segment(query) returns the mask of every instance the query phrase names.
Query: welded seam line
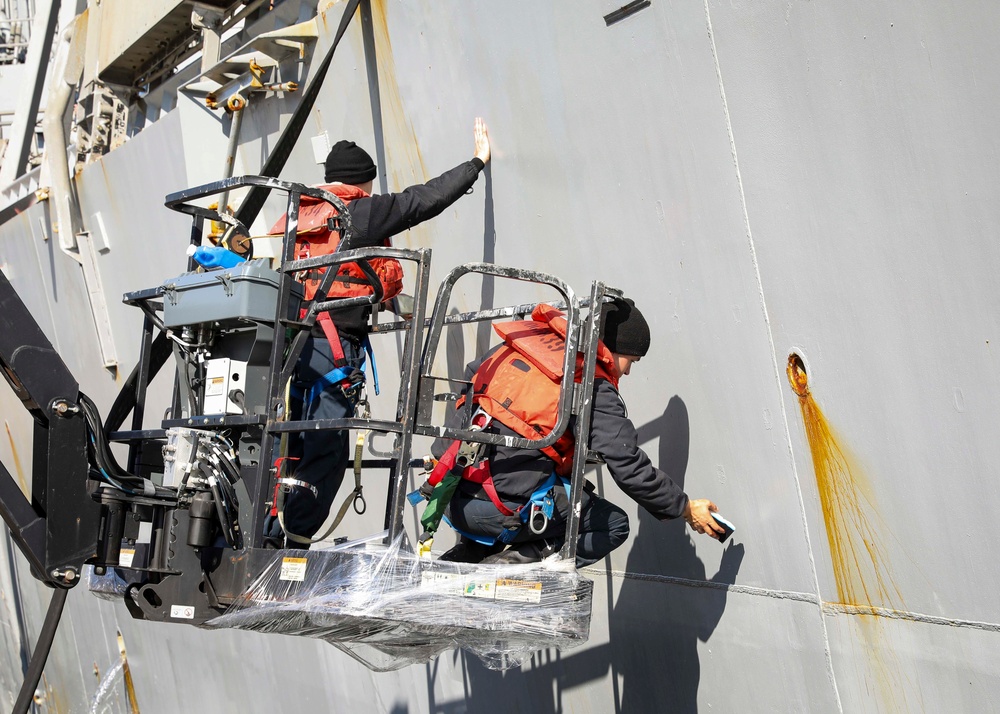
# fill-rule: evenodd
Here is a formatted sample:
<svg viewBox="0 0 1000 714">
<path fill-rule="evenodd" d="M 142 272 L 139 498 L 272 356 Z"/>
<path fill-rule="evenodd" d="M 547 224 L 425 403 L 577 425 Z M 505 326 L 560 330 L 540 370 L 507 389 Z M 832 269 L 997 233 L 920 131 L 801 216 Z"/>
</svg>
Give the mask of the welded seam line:
<svg viewBox="0 0 1000 714">
<path fill-rule="evenodd" d="M 823 611 L 829 614 L 870 615 L 890 619 L 895 619 L 928 624 L 973 629 L 992 632 L 1000 632 L 1000 623 L 993 623 L 944 617 L 878 607 L 858 606 L 839 603 L 823 603 Z"/>
<path fill-rule="evenodd" d="M 760 302 L 771 352 L 771 357 L 775 380 L 778 390 L 779 403 L 784 424 L 790 464 L 795 482 L 802 519 L 802 526 L 816 590 L 815 602 L 821 603 L 819 578 L 809 532 L 801 483 L 795 463 L 788 416 L 781 393 L 781 371 L 777 362 L 777 355 L 751 228 L 730 113 L 728 107 L 710 12 L 709 0 L 704 0 L 704 5 L 707 28 L 726 124 L 745 224 L 749 250 L 756 278 Z M 832 659 L 832 651 L 823 610 L 820 604 L 819 612 L 824 642 L 824 654 L 828 669 L 828 680 L 832 687 L 839 712 L 843 710 Z"/>
<path fill-rule="evenodd" d="M 590 566 L 579 571 L 596 576 L 607 575 L 624 580 L 634 580 L 667 584 L 696 588 L 704 588 L 768 598 L 814 603 L 817 599 L 813 593 L 779 590 L 662 575 L 613 570 Z M 1000 623 L 993 623 L 944 617 L 879 607 L 858 606 L 839 603 L 820 602 L 823 613 L 831 615 L 867 615 L 929 624 L 996 632 L 1000 632 Z"/>
<path fill-rule="evenodd" d="M 588 574 L 599 575 L 609 574 L 613 577 L 625 580 L 634 580 L 679 585 L 696 588 L 706 588 L 751 595 L 814 603 L 818 602 L 815 594 L 795 591 L 785 591 L 733 584 L 702 580 L 697 580 L 672 576 L 631 572 L 615 570 L 607 570 L 595 567 L 586 567 L 580 570 Z"/>
</svg>

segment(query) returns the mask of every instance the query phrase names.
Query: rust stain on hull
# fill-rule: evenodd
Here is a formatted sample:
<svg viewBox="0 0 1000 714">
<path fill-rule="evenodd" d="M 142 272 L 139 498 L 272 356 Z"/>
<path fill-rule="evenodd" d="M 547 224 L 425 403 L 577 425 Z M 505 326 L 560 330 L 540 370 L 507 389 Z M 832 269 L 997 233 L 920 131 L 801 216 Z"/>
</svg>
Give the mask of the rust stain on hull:
<svg viewBox="0 0 1000 714">
<path fill-rule="evenodd" d="M 432 177 L 427 170 L 412 123 L 408 119 L 400 91 L 389 32 L 385 0 L 371 0 L 374 40 L 387 162 L 393 167 L 387 170 L 388 187 L 390 191 L 398 191 L 411 185 L 425 182 Z M 411 247 L 415 245 L 427 245 L 429 236 L 419 236 L 425 229 L 418 226 L 396 237 L 396 242 Z M 415 232 L 419 237 L 414 241 L 408 234 Z"/>
<path fill-rule="evenodd" d="M 809 390 L 807 374 L 801 358 L 794 354 L 789 357 L 787 370 L 789 381 L 797 396 L 812 457 L 838 592 L 838 602 L 858 607 L 903 609 L 903 599 L 888 569 L 888 559 L 879 542 L 887 531 L 881 521 L 876 528 L 877 511 L 870 485 L 863 474 L 843 447 Z"/>
<path fill-rule="evenodd" d="M 881 520 L 869 481 L 843 446 L 811 393 L 804 363 L 797 354 L 788 357 L 786 372 L 793 392 L 797 395 L 814 468 L 837 590 L 838 602 L 862 610 L 854 618 L 869 665 L 868 680 L 877 691 L 884 711 L 912 711 L 914 702 L 908 700 L 907 691 L 916 691 L 917 700 L 921 699 L 919 691 L 902 671 L 877 610 L 905 610 L 903 598 L 893 579 L 887 555 L 880 543 L 889 533 L 885 523 Z"/>
<path fill-rule="evenodd" d="M 119 630 L 117 634 L 117 639 L 124 678 L 128 706 L 130 714 L 140 714 L 140 710 L 130 669 L 123 637 Z"/>
<path fill-rule="evenodd" d="M 21 489 L 25 496 L 28 497 L 29 491 L 20 459 L 12 434 L 9 423 L 5 419 L 5 427 L 10 447 L 15 468 L 15 472 Z"/>
<path fill-rule="evenodd" d="M 32 699 L 36 711 L 45 712 L 45 714 L 62 714 L 70 712 L 59 693 L 51 684 L 47 675 L 43 672 L 39 685 Z"/>
</svg>

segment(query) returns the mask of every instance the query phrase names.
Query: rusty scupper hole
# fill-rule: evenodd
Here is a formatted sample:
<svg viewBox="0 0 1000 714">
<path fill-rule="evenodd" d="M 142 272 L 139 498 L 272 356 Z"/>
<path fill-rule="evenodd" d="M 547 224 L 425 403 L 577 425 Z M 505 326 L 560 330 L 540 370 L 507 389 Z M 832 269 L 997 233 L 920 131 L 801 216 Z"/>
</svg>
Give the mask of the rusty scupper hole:
<svg viewBox="0 0 1000 714">
<path fill-rule="evenodd" d="M 807 397 L 809 393 L 807 372 L 803 361 L 799 355 L 795 353 L 791 353 L 788 358 L 786 372 L 793 391 L 801 398 Z"/>
</svg>

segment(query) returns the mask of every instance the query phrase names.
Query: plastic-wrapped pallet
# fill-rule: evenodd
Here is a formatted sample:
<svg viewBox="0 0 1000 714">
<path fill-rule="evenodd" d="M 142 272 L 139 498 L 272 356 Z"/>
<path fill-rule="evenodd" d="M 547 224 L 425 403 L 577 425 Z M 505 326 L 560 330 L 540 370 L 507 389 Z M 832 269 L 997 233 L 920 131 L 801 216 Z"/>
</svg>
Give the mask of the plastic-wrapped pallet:
<svg viewBox="0 0 1000 714">
<path fill-rule="evenodd" d="M 325 639 L 375 670 L 390 670 L 429 660 L 446 650 L 463 648 L 479 656 L 489 668 L 504 670 L 521 664 L 532 652 L 551 647 L 565 649 L 585 643 L 589 636 L 593 584 L 569 564 L 554 558 L 531 565 L 472 565 L 417 558 L 403 535 L 387 546 L 384 534 L 325 550 L 279 551 L 244 595 L 221 616 L 206 623 L 207 627 L 233 628 Z"/>
</svg>

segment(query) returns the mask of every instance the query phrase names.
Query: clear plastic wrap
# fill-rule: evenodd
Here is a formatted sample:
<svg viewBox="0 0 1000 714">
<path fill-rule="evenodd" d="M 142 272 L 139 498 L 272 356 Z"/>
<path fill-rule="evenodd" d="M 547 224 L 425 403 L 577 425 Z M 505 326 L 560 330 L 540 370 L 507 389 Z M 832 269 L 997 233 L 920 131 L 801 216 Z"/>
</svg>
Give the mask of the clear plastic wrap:
<svg viewBox="0 0 1000 714">
<path fill-rule="evenodd" d="M 417 558 L 403 535 L 389 545 L 384 545 L 385 534 L 323 550 L 278 551 L 261 575 L 223 615 L 206 623 L 206 627 L 232 628 L 322 638 L 375 670 L 386 671 L 429 660 L 446 650 L 463 648 L 477 655 L 489 668 L 503 670 L 520 665 L 532 652 L 549 647 L 565 649 L 585 643 L 589 636 L 593 584 L 570 565 L 557 559 L 529 565 L 472 565 Z"/>
<path fill-rule="evenodd" d="M 85 565 L 88 588 L 91 593 L 100 599 L 112 601 L 122 601 L 129 583 L 121 576 L 116 568 L 108 567 L 103 575 L 98 575 L 92 565 Z"/>
</svg>

